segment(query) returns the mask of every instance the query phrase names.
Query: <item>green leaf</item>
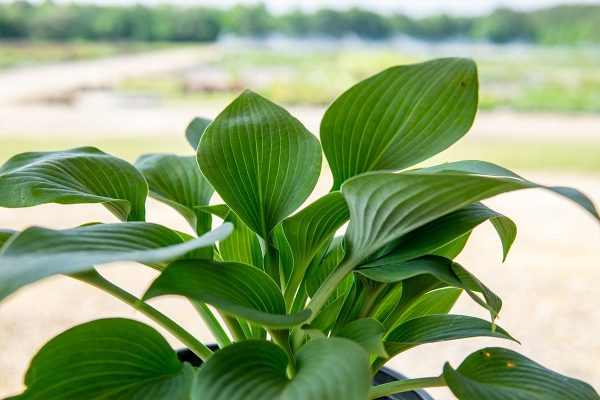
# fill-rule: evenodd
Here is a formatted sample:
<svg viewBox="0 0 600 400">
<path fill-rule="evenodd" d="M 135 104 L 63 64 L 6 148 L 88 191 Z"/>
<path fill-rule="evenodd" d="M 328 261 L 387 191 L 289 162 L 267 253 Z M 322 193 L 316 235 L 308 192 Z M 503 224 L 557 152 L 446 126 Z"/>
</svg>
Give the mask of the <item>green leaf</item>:
<svg viewBox="0 0 600 400">
<path fill-rule="evenodd" d="M 141 156 L 134 165 L 142 172 L 149 186 L 150 196 L 172 207 L 181 214 L 198 234 L 202 234 L 210 230 L 212 220 L 210 215 L 197 209 L 196 207 L 208 205 L 214 191 L 207 181 L 201 174 L 194 156 L 180 156 L 169 154 L 148 154 Z"/>
<path fill-rule="evenodd" d="M 198 146 L 198 163 L 203 174 L 221 197 L 246 225 L 266 240 L 275 226 L 300 206 L 307 198 L 317 182 L 321 169 L 321 152 L 319 141 L 295 118 L 282 108 L 254 93 L 247 90 L 232 102 L 207 128 Z"/>
<path fill-rule="evenodd" d="M 234 229 L 231 235 L 225 239 L 219 242 L 219 251 L 223 260 L 224 261 L 237 262 L 255 266 L 263 270 L 263 255 L 257 235 L 246 226 L 233 212 L 229 212 L 226 216 L 224 220 L 234 225 Z"/>
<path fill-rule="evenodd" d="M 105 399 L 118 400 L 188 400 L 194 376 L 193 368 L 188 364 L 182 364 L 165 339 L 151 327 L 136 321 L 118 318 L 92 321 L 72 328 L 55 337 L 42 348 L 33 359 L 25 377 L 26 391 L 15 398 L 21 400 Z"/>
<path fill-rule="evenodd" d="M 14 235 L 18 232 L 15 231 L 6 229 L 0 229 L 0 248 Z"/>
<path fill-rule="evenodd" d="M 178 233 L 160 225 L 138 222 L 99 224 L 57 231 L 38 227 L 31 227 L 14 236 L 5 244 L 0 255 L 0 300 L 25 285 L 56 274 L 70 274 L 90 270 L 95 265 L 117 261 L 133 261 L 160 266 L 202 247 L 212 246 L 216 241 L 224 238 L 232 231 L 231 224 L 226 224 L 200 237 L 187 241 Z"/>
<path fill-rule="evenodd" d="M 322 197 L 297 213 L 282 222 L 282 227 L 290 247 L 293 259 L 293 268 L 287 291 L 294 295 L 302 280 L 311 261 L 322 247 L 349 218 L 347 203 L 339 192 L 332 192 Z"/>
<path fill-rule="evenodd" d="M 367 173 L 349 180 L 342 187 L 342 193 L 348 203 L 350 211 L 350 222 L 346 235 L 346 254 L 350 267 L 400 237 L 440 217 L 473 203 L 498 194 L 519 189 L 541 187 L 531 182 L 520 179 L 508 171 L 502 176 L 498 175 L 505 170 L 488 163 L 456 163 L 455 170 L 444 169 L 442 166 L 400 174 L 386 173 Z M 591 201 L 575 189 L 559 188 L 561 193 L 581 205 L 597 218 L 597 214 Z M 458 171 L 459 167 L 466 170 L 469 166 L 473 172 Z M 485 166 L 478 170 L 472 165 Z M 558 188 L 549 188 L 555 192 Z M 489 176 L 481 175 L 490 172 Z"/>
<path fill-rule="evenodd" d="M 480 203 L 469 205 L 449 214 L 443 216 L 429 223 L 402 236 L 391 244 L 392 251 L 398 258 L 411 259 L 430 254 L 466 234 L 483 222 L 490 220 L 496 229 L 502 242 L 504 259 L 508 253 L 516 236 L 516 226 L 512 220 Z"/>
<path fill-rule="evenodd" d="M 30 152 L 17 155 L 13 157 L 0 167 L 0 207 L 14 208 L 34 206 L 49 203 L 71 204 L 82 203 L 101 203 L 121 220 L 136 221 L 143 221 L 145 217 L 145 203 L 148 190 L 146 182 L 140 172 L 130 164 L 125 161 L 109 155 L 95 148 L 83 147 L 69 150 L 52 152 Z"/>
<path fill-rule="evenodd" d="M 307 272 L 305 279 L 305 288 L 310 298 L 313 297 L 322 284 L 338 265 L 344 256 L 343 241 L 343 236 L 334 238 L 322 260 L 318 262 L 311 264 Z"/>
<path fill-rule="evenodd" d="M 500 298 L 461 266 L 451 260 L 436 256 L 428 256 L 412 260 L 405 261 L 396 259 L 393 255 L 389 255 L 367 264 L 356 270 L 356 273 L 363 275 L 374 281 L 388 283 L 403 281 L 413 277 L 426 274 L 434 277 L 445 285 L 464 289 L 471 298 L 483 307 L 489 310 L 493 319 L 497 317 L 502 305 Z M 480 299 L 473 291 L 482 293 L 484 300 Z"/>
<path fill-rule="evenodd" d="M 280 290 L 273 280 L 266 274 L 257 268 L 244 264 L 228 262 L 219 262 L 204 260 L 177 261 L 164 270 L 160 276 L 154 281 L 144 296 L 144 300 L 163 295 L 180 295 L 199 302 L 210 304 L 223 311 L 270 328 L 283 328 L 298 325 L 310 318 L 310 310 L 304 310 L 298 313 L 287 315 L 284 300 Z"/>
<path fill-rule="evenodd" d="M 599 400 L 600 396 L 590 385 L 579 380 L 561 375 L 546 368 L 528 358 L 508 349 L 498 348 L 485 348 L 469 355 L 455 371 L 447 362 L 444 367 L 443 376 L 448 386 L 460 400 L 502 400 L 506 399 L 517 400 L 562 400 L 567 399 L 590 400 Z"/>
<path fill-rule="evenodd" d="M 575 189 L 567 187 L 559 187 L 540 185 L 525 179 L 514 173 L 504 168 L 492 163 L 478 160 L 467 160 L 443 164 L 414 171 L 420 173 L 450 174 L 457 173 L 472 175 L 483 175 L 494 176 L 506 179 L 513 179 L 524 183 L 530 188 L 542 188 L 548 190 L 573 201 L 582 207 L 598 220 L 600 220 L 600 216 L 591 200 L 581 192 Z"/>
<path fill-rule="evenodd" d="M 478 86 L 476 65 L 471 59 L 445 58 L 418 64 L 392 67 L 359 83 L 337 98 L 326 112 L 321 123 L 321 141 L 334 178 L 334 189 L 338 188 L 347 179 L 364 172 L 378 170 L 399 170 L 411 166 L 436 154 L 450 146 L 464 135 L 472 125 L 477 108 Z"/>
<path fill-rule="evenodd" d="M 382 324 L 376 320 L 371 318 L 365 318 L 350 322 L 350 323 L 342 328 L 335 336 L 346 338 L 354 341 L 361 345 L 368 354 L 383 357 L 389 357 L 383 344 L 383 340 L 384 328 Z"/>
<path fill-rule="evenodd" d="M 279 347 L 271 342 L 254 340 L 238 342 L 215 353 L 200 370 L 192 395 L 192 400 L 235 400 L 258 399 L 291 400 L 320 399 L 366 400 L 370 382 L 369 364 L 367 355 L 358 344 L 346 339 L 335 338 L 313 340 L 303 346 L 296 356 L 297 374 L 291 379 L 287 377 L 286 372 L 289 360 L 285 352 Z"/>
<path fill-rule="evenodd" d="M 430 254 L 440 256 L 452 260 L 456 258 L 462 251 L 465 247 L 471 234 L 471 231 L 460 236 L 454 240 L 432 251 Z"/>
<path fill-rule="evenodd" d="M 433 290 L 421 296 L 403 312 L 401 316 L 395 321 L 395 326 L 410 319 L 423 316 L 435 314 L 448 314 L 462 293 L 461 289 L 449 287 Z"/>
<path fill-rule="evenodd" d="M 503 192 L 529 187 L 527 183 L 512 179 L 502 179 L 495 177 L 449 174 L 418 174 L 368 173 L 348 180 L 342 187 L 342 192 L 348 203 L 350 210 L 350 222 L 346 235 L 346 254 L 352 259 L 363 259 L 398 238 L 436 219 L 470 204 Z"/>
<path fill-rule="evenodd" d="M 458 315 L 440 314 L 433 314 L 410 319 L 396 326 L 385 338 L 385 347 L 391 356 L 398 354 L 416 346 L 423 344 L 466 338 L 485 336 L 501 338 L 516 341 L 503 329 L 487 321 L 474 317 Z"/>
<path fill-rule="evenodd" d="M 206 129 L 211 122 L 211 120 L 200 117 L 196 117 L 189 123 L 186 129 L 185 135 L 188 142 L 195 152 L 197 149 L 201 138 Z"/>
</svg>

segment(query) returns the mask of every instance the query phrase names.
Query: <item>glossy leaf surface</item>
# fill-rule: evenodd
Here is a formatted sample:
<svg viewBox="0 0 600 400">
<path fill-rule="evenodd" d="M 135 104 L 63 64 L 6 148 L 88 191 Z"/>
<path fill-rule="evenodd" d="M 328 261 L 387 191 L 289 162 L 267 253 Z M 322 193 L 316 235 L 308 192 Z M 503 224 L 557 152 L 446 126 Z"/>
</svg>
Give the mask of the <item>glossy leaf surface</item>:
<svg viewBox="0 0 600 400">
<path fill-rule="evenodd" d="M 565 399 L 594 400 L 600 399 L 598 393 L 588 384 L 578 380 L 561 375 L 546 368 L 526 357 L 508 349 L 498 348 L 485 348 L 468 356 L 455 371 L 448 363 L 444 367 L 444 379 L 454 394 L 461 400 L 477 400 L 481 399 L 498 400 L 510 399 L 515 400 L 561 400 Z"/>
<path fill-rule="evenodd" d="M 260 269 L 244 264 L 203 260 L 177 261 L 167 268 L 163 272 L 152 284 L 144 296 L 147 299 L 163 295 L 180 295 L 199 302 L 210 304 L 223 311 L 270 328 L 281 328 L 294 326 L 300 324 L 310 317 L 310 310 L 304 310 L 298 313 L 288 315 L 282 294 L 278 287 L 272 279 Z"/>
<path fill-rule="evenodd" d="M 140 221 L 145 219 L 145 203 L 148 190 L 146 182 L 140 172 L 128 162 L 109 155 L 93 147 L 83 147 L 64 151 L 23 153 L 13 157 L 0 167 L 0 207 L 16 208 L 32 206 L 49 203 L 72 204 L 83 203 L 102 203 L 121 220 Z"/>
<path fill-rule="evenodd" d="M 266 240 L 275 226 L 303 203 L 314 188 L 321 170 L 321 150 L 318 140 L 295 118 L 282 108 L 262 97 L 250 91 L 245 91 L 228 106 L 206 129 L 198 147 L 198 163 L 203 174 L 227 204 L 242 220 L 246 225 Z"/>
<path fill-rule="evenodd" d="M 15 398 L 21 400 L 107 399 L 116 400 L 188 400 L 194 376 L 192 367 L 179 361 L 176 354 L 164 338 L 151 327 L 136 321 L 118 318 L 97 320 L 74 327 L 59 335 L 43 346 L 33 359 L 25 377 L 26 391 Z"/>
<path fill-rule="evenodd" d="M 335 338 L 313 340 L 303 346 L 296 356 L 297 374 L 291 379 L 287 378 L 286 371 L 289 360 L 285 352 L 278 346 L 270 342 L 253 340 L 236 343 L 216 353 L 200 370 L 192 396 L 192 400 L 236 400 L 259 399 L 294 400 L 317 399 L 334 399 L 365 400 L 370 383 L 368 357 L 359 345 L 347 339 Z"/>
<path fill-rule="evenodd" d="M 98 224 L 57 231 L 38 227 L 29 228 L 9 240 L 2 249 L 0 256 L 0 300 L 25 285 L 56 274 L 71 274 L 88 270 L 95 265 L 117 261 L 132 261 L 161 266 L 168 262 L 179 258 L 202 247 L 212 246 L 215 242 L 224 238 L 230 233 L 232 228 L 230 224 L 226 224 L 200 237 L 187 241 L 178 233 L 160 225 L 138 222 Z"/>
<path fill-rule="evenodd" d="M 200 211 L 195 207 L 208 205 L 214 191 L 207 181 L 201 174 L 194 156 L 180 156 L 169 154 L 145 154 L 136 161 L 135 165 L 142 173 L 148 183 L 150 196 L 174 208 L 185 218 L 198 234 L 202 234 L 210 230 L 212 220 L 209 214 Z"/>
<path fill-rule="evenodd" d="M 347 179 L 364 172 L 378 170 L 398 170 L 409 167 L 438 153 L 448 147 L 462 137 L 472 125 L 477 108 L 478 86 L 476 65 L 471 59 L 447 58 L 418 64 L 392 67 L 356 85 L 341 95 L 326 111 L 321 124 L 321 141 L 334 178 L 334 188 L 338 188 Z"/>
</svg>

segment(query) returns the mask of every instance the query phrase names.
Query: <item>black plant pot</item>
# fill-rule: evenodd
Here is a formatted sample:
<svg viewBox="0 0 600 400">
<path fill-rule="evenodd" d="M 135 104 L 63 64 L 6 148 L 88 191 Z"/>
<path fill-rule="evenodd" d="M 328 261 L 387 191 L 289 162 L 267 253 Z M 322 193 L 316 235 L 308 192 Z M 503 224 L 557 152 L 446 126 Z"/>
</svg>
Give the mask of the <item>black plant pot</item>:
<svg viewBox="0 0 600 400">
<path fill-rule="evenodd" d="M 431 396 L 422 390 L 415 390 L 417 391 L 412 391 L 400 393 L 379 398 L 376 400 L 433 400 Z M 387 367 L 384 367 L 378 371 L 373 380 L 374 384 L 378 385 L 399 380 L 407 379 L 405 376 Z M 202 362 L 190 349 L 181 349 L 176 352 L 180 361 L 189 363 L 196 367 L 200 366 Z M 218 350 L 218 345 L 212 344 L 207 346 L 213 351 Z"/>
</svg>

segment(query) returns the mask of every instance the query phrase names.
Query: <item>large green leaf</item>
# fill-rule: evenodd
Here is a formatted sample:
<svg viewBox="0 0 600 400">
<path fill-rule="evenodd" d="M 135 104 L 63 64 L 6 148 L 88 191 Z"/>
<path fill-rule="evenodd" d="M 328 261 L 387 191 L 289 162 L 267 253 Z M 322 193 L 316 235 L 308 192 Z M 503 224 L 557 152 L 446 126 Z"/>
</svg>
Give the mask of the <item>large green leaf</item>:
<svg viewBox="0 0 600 400">
<path fill-rule="evenodd" d="M 493 326 L 490 322 L 477 318 L 468 316 L 445 314 L 433 314 L 410 319 L 396 326 L 385 338 L 385 348 L 391 356 L 395 355 L 414 347 L 423 344 L 466 338 L 484 336 L 514 340 L 506 331 L 497 326 Z"/>
<path fill-rule="evenodd" d="M 163 272 L 152 284 L 144 296 L 147 299 L 163 295 L 181 295 L 193 300 L 213 305 L 223 311 L 270 328 L 282 328 L 298 325 L 308 319 L 311 311 L 306 310 L 293 314 L 287 315 L 284 300 L 280 290 L 273 280 L 266 274 L 257 268 L 244 264 L 228 262 L 219 262 L 204 260 L 177 261 L 167 268 Z"/>
<path fill-rule="evenodd" d="M 451 166 L 444 166 L 398 174 L 386 172 L 368 173 L 349 179 L 342 187 L 342 193 L 348 203 L 350 211 L 350 222 L 346 235 L 346 254 L 349 268 L 398 238 L 440 217 L 473 203 L 498 194 L 520 189 L 540 187 L 533 183 L 519 178 L 509 172 L 502 176 L 494 164 L 484 163 L 485 168 L 466 171 L 468 164 L 460 164 L 450 171 Z M 586 208 L 589 212 L 598 217 L 590 200 L 582 194 L 573 189 L 561 188 L 552 188 Z M 464 166 L 465 171 L 458 171 L 459 166 Z"/>
<path fill-rule="evenodd" d="M 444 367 L 443 376 L 447 384 L 454 394 L 461 400 L 503 400 L 507 399 L 516 400 L 564 400 L 568 399 L 587 400 L 599 400 L 600 396 L 590 385 L 581 381 L 561 375 L 546 368 L 526 357 L 508 349 L 498 348 L 485 348 L 468 356 L 455 371 L 448 363 Z"/>
<path fill-rule="evenodd" d="M 203 134 L 208 126 L 212 121 L 201 117 L 196 117 L 190 122 L 186 128 L 185 136 L 187 140 L 190 145 L 195 150 L 198 148 L 199 142 Z"/>
<path fill-rule="evenodd" d="M 46 277 L 58 274 L 71 274 L 89 270 L 95 265 L 117 261 L 136 261 L 141 263 L 162 265 L 203 247 L 212 246 L 216 241 L 224 238 L 232 231 L 231 224 L 226 224 L 198 238 L 186 241 L 181 234 L 160 225 L 138 222 L 99 224 L 56 231 L 38 227 L 29 228 L 11 238 L 2 249 L 0 256 L 0 300 L 21 287 Z"/>
<path fill-rule="evenodd" d="M 390 245 L 394 254 L 407 260 L 429 254 L 468 233 L 478 225 L 485 221 L 490 220 L 499 234 L 503 248 L 503 254 L 505 259 L 516 236 L 516 226 L 513 221 L 501 214 L 494 211 L 480 203 L 469 205 L 449 214 L 443 216 L 397 239 Z"/>
<path fill-rule="evenodd" d="M 376 320 L 371 318 L 364 318 L 351 322 L 342 328 L 335 336 L 346 338 L 354 341 L 361 345 L 368 354 L 386 358 L 388 355 L 383 344 L 383 340 L 384 328 L 382 324 Z"/>
<path fill-rule="evenodd" d="M 13 157 L 0 167 L 0 207 L 16 208 L 33 206 L 48 203 L 72 204 L 79 203 L 102 203 L 121 220 L 142 221 L 145 217 L 145 203 L 148 190 L 147 184 L 140 172 L 130 164 L 92 147 L 84 147 L 69 150 L 52 152 L 32 152 L 19 154 Z"/>
<path fill-rule="evenodd" d="M 250 399 L 301 400 L 310 399 L 319 400 L 334 399 L 363 400 L 367 398 L 370 378 L 368 359 L 367 355 L 358 344 L 346 339 L 335 338 L 313 340 L 303 346 L 296 356 L 296 374 L 290 379 L 285 373 L 290 359 L 280 347 L 270 342 L 254 340 L 239 342 L 225 348 L 214 354 L 200 370 L 192 395 L 192 400 L 243 400 Z"/>
<path fill-rule="evenodd" d="M 208 205 L 214 191 L 207 181 L 201 174 L 194 156 L 180 156 L 169 154 L 147 154 L 142 156 L 136 161 L 135 166 L 142 172 L 148 183 L 150 196 L 172 207 L 182 215 L 195 230 L 198 234 L 202 234 L 210 230 L 212 219 L 210 215 L 195 207 Z"/>
<path fill-rule="evenodd" d="M 401 259 L 396 259 L 393 254 L 373 261 L 356 270 L 356 273 L 363 275 L 370 279 L 378 282 L 389 283 L 402 281 L 422 275 L 430 275 L 438 280 L 442 286 L 450 286 L 464 289 L 471 298 L 483 307 L 490 311 L 492 318 L 496 318 L 502 306 L 501 299 L 460 265 L 451 260 L 436 256 L 428 256 L 412 260 L 405 261 Z M 474 292 L 480 292 L 483 296 L 483 300 L 477 296 Z"/>
<path fill-rule="evenodd" d="M 302 280 L 311 261 L 323 246 L 348 219 L 349 215 L 346 202 L 339 192 L 332 192 L 322 197 L 297 213 L 282 222 L 282 227 L 290 247 L 293 259 L 293 268 L 287 291 L 294 295 Z"/>
<path fill-rule="evenodd" d="M 334 188 L 338 188 L 347 179 L 364 172 L 376 170 L 398 170 L 411 166 L 440 152 L 461 138 L 471 126 L 477 109 L 478 85 L 476 64 L 470 59 L 448 58 L 411 65 L 392 67 L 354 86 L 339 97 L 326 111 L 321 124 L 321 141 L 334 178 Z"/>
<path fill-rule="evenodd" d="M 281 107 L 250 91 L 245 91 L 228 106 L 206 129 L 198 147 L 198 163 L 203 174 L 221 197 L 246 225 L 266 240 L 275 226 L 300 206 L 310 194 L 318 179 L 321 169 L 321 149 L 318 141 L 300 122 Z"/>
<path fill-rule="evenodd" d="M 54 400 L 75 399 L 98 400 L 188 400 L 194 377 L 193 368 L 188 364 L 182 364 L 165 339 L 150 326 L 131 320 L 115 318 L 97 320 L 74 327 L 59 335 L 46 344 L 33 359 L 25 377 L 26 390 L 15 398 L 21 400 Z"/>
<path fill-rule="evenodd" d="M 529 187 L 525 183 L 512 179 L 502 179 L 495 177 L 463 175 L 452 174 L 448 175 L 436 174 L 397 174 L 385 173 L 368 173 L 348 180 L 342 187 L 342 192 L 348 203 L 350 211 L 350 222 L 346 235 L 346 254 L 353 259 L 363 259 L 394 240 L 440 217 L 470 204 L 494 195 L 509 191 Z"/>
<path fill-rule="evenodd" d="M 424 173 L 445 174 L 461 173 L 461 174 L 494 176 L 508 180 L 513 179 L 521 182 L 530 188 L 542 188 L 548 190 L 573 201 L 582 207 L 598 220 L 600 220 L 600 216 L 591 200 L 581 192 L 572 188 L 541 185 L 525 179 L 514 173 L 504 168 L 492 163 L 478 160 L 467 160 L 443 164 L 436 166 L 409 172 L 420 174 Z"/>
</svg>

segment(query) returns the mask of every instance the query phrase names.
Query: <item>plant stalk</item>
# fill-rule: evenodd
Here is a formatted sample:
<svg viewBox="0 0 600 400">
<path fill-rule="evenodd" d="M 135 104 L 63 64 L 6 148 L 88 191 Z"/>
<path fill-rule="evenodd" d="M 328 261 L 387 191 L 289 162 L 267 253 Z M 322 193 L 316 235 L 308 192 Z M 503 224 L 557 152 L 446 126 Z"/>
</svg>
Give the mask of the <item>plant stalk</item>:
<svg viewBox="0 0 600 400">
<path fill-rule="evenodd" d="M 446 386 L 445 379 L 441 375 L 437 377 L 431 377 L 411 379 L 396 381 L 383 384 L 369 388 L 369 399 L 373 399 L 397 393 L 426 388 Z"/>
<path fill-rule="evenodd" d="M 264 258 L 264 267 L 265 271 L 273 280 L 280 288 L 285 286 L 285 282 L 283 282 L 283 274 L 280 274 L 279 255 L 277 249 L 270 244 L 267 244 L 265 253 Z"/>
<path fill-rule="evenodd" d="M 170 333 L 196 354 L 201 360 L 206 361 L 213 355 L 212 351 L 179 325 L 168 317 L 135 296 L 115 285 L 101 276 L 95 269 L 94 271 L 71 275 L 74 278 L 87 283 L 100 289 L 107 293 L 112 295 L 140 312 L 158 324 Z"/>
<path fill-rule="evenodd" d="M 232 336 L 235 341 L 242 341 L 247 339 L 246 335 L 240 324 L 238 320 L 234 317 L 229 316 L 223 313 L 220 313 L 228 329 Z"/>
<path fill-rule="evenodd" d="M 232 343 L 230 339 L 225 331 L 212 312 L 206 304 L 199 302 L 195 301 L 191 301 L 192 304 L 213 336 L 220 348 L 222 348 Z"/>
</svg>

